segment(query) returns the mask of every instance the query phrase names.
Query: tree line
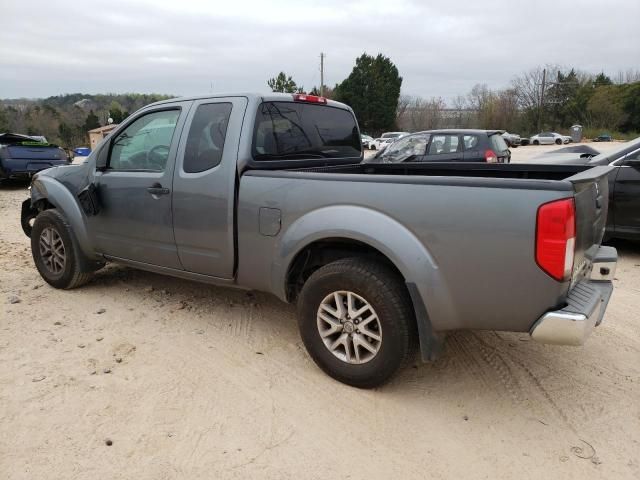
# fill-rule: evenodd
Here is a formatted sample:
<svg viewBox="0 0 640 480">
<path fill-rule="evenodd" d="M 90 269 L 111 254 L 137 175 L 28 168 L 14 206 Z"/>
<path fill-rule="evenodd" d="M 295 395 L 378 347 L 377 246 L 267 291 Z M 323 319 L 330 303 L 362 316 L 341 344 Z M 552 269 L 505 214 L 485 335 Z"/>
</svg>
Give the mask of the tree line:
<svg viewBox="0 0 640 480">
<path fill-rule="evenodd" d="M 485 84 L 477 84 L 465 95 L 460 95 L 448 103 L 441 97 L 427 97 L 400 95 L 402 79 L 397 68 L 389 58 L 382 55 L 372 56 L 364 54 L 357 58 L 349 76 L 333 88 L 324 87 L 324 96 L 349 104 L 354 109 L 362 131 L 374 135 L 391 130 L 417 131 L 441 128 L 465 128 L 502 129 L 529 135 L 545 130 L 567 131 L 574 124 L 581 124 L 589 134 L 602 129 L 612 133 L 618 132 L 629 137 L 637 136 L 640 131 L 640 71 L 619 72 L 613 79 L 603 73 L 593 74 L 579 71 L 575 68 L 552 65 L 541 66 L 514 76 L 507 88 L 493 89 Z M 272 91 L 295 93 L 304 91 L 291 77 L 282 72 L 267 82 Z M 319 95 L 319 88 L 315 87 L 308 92 Z"/>
<path fill-rule="evenodd" d="M 502 129 L 526 135 L 545 130 L 567 131 L 572 124 L 582 124 L 590 134 L 601 130 L 633 137 L 640 131 L 640 71 L 619 72 L 613 79 L 603 73 L 591 74 L 573 68 L 550 65 L 538 67 L 514 76 L 507 88 L 493 89 L 485 84 L 477 84 L 465 95 L 460 95 L 448 103 L 442 97 L 425 97 L 401 95 L 402 77 L 391 59 L 381 54 L 374 56 L 364 53 L 355 60 L 355 64 L 348 77 L 331 88 L 325 85 L 322 89 L 324 96 L 350 105 L 354 110 L 362 132 L 377 136 L 384 131 L 397 130 L 416 131 L 440 128 L 467 128 Z M 0 132 L 11 132 L 46 136 L 49 141 L 69 148 L 88 144 L 87 131 L 107 124 L 109 118 L 118 124 L 132 112 L 147 104 L 172 97 L 159 94 L 121 94 L 89 95 L 76 93 L 35 100 L 0 100 Z M 290 75 L 281 72 L 266 82 L 272 92 L 307 93 Z M 318 95 L 321 89 L 315 85 L 308 93 Z"/>
<path fill-rule="evenodd" d="M 107 124 L 110 118 L 116 124 L 121 122 L 132 112 L 150 103 L 172 97 L 167 95 L 155 94 L 115 94 L 93 95 L 76 93 L 49 97 L 49 98 L 33 100 L 27 99 L 0 100 L 0 133 L 9 132 L 45 136 L 49 142 L 69 148 L 88 145 L 88 131 Z"/>
</svg>

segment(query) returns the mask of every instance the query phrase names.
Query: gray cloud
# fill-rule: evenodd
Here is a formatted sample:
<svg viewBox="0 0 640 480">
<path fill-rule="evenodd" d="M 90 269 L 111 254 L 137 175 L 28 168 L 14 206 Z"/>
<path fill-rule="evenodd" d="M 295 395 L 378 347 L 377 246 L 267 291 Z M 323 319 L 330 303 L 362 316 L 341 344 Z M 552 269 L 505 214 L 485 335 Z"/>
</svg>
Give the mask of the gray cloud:
<svg viewBox="0 0 640 480">
<path fill-rule="evenodd" d="M 62 0 L 54 2 L 27 0 L 3 5 L 3 25 L 0 31 L 0 97 L 38 97 L 73 92 L 157 92 L 187 95 L 214 91 L 265 91 L 267 79 L 283 69 L 307 89 L 319 84 L 318 57 L 321 50 L 327 53 L 325 82 L 330 86 L 346 77 L 361 52 L 387 54 L 397 65 L 403 77 L 403 93 L 450 98 L 467 92 L 475 83 L 486 83 L 495 88 L 506 86 L 515 74 L 541 64 L 570 65 L 585 71 L 610 73 L 639 67 L 640 51 L 640 3 L 636 0 L 585 1 L 486 1 L 426 2 L 405 0 L 372 2 L 324 0 L 319 8 L 310 2 L 280 0 L 272 2 L 245 1 L 227 2 L 158 0 L 112 1 L 100 4 Z"/>
</svg>

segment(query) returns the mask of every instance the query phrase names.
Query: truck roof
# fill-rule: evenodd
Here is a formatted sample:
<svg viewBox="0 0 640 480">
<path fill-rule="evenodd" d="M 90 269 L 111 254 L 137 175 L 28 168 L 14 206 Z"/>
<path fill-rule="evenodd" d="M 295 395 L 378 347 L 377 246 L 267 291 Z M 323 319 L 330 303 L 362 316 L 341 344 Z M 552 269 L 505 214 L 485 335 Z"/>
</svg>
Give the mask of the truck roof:
<svg viewBox="0 0 640 480">
<path fill-rule="evenodd" d="M 233 93 L 221 93 L 201 95 L 185 97 L 177 97 L 152 103 L 146 107 L 185 101 L 191 101 L 211 99 L 235 97 L 244 97 L 250 100 L 257 100 L 262 102 L 271 101 L 288 101 L 293 102 L 295 94 L 285 93 L 268 92 L 266 93 L 237 92 Z M 351 110 L 349 106 L 343 103 L 328 99 L 326 105 Z"/>
</svg>

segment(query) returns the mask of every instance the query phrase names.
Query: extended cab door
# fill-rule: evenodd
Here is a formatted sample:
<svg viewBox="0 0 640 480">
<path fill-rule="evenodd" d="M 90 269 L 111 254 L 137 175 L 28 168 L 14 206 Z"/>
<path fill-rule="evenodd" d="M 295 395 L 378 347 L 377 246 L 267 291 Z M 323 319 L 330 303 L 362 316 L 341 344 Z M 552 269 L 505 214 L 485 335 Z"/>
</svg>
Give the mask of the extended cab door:
<svg viewBox="0 0 640 480">
<path fill-rule="evenodd" d="M 181 269 L 174 238 L 171 204 L 171 186 L 175 159 L 180 133 L 191 102 L 175 102 L 148 109 L 134 116 L 122 127 L 117 130 L 102 148 L 106 148 L 107 160 L 105 169 L 96 171 L 94 183 L 98 190 L 101 208 L 97 215 L 88 217 L 89 229 L 95 236 L 94 240 L 98 251 L 107 256 L 160 266 Z"/>
<path fill-rule="evenodd" d="M 173 181 L 173 214 L 175 238 L 180 261 L 185 270 L 226 279 L 233 278 L 235 262 L 234 228 L 235 189 L 238 149 L 247 99 L 243 97 L 228 97 L 195 101 L 188 117 L 179 147 L 177 164 Z"/>
<path fill-rule="evenodd" d="M 640 235 L 640 150 L 627 154 L 624 159 L 620 162 L 615 180 L 613 197 L 614 211 L 615 233 L 627 236 L 635 236 Z"/>
</svg>

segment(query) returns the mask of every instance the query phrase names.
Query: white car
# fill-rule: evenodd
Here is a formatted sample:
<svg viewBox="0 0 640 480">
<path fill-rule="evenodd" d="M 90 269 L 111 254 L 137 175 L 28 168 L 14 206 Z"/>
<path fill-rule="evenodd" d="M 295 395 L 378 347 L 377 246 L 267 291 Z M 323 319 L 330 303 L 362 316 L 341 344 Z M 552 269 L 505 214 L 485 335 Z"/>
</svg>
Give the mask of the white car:
<svg viewBox="0 0 640 480">
<path fill-rule="evenodd" d="M 409 134 L 409 132 L 386 132 L 381 135 L 381 137 L 377 138 L 372 142 L 370 144 L 370 149 L 375 150 L 381 150 L 385 148 L 394 141 L 400 138 Z"/>
<path fill-rule="evenodd" d="M 555 132 L 543 132 L 530 137 L 530 143 L 534 145 L 557 144 L 557 145 L 566 144 L 571 141 L 571 137 L 565 136 Z"/>
<path fill-rule="evenodd" d="M 372 148 L 370 147 L 371 143 L 375 140 L 370 136 L 365 134 L 361 134 L 361 141 L 363 148 L 368 149 Z"/>
</svg>

